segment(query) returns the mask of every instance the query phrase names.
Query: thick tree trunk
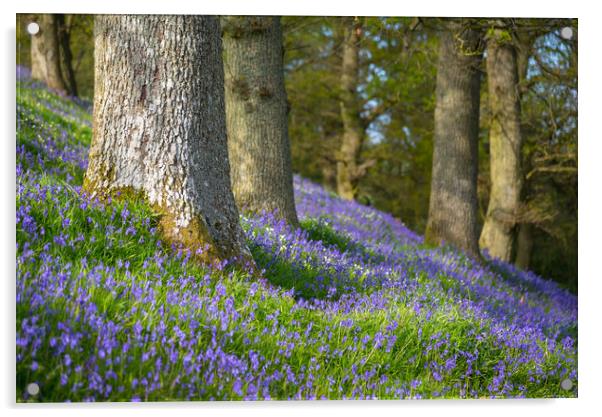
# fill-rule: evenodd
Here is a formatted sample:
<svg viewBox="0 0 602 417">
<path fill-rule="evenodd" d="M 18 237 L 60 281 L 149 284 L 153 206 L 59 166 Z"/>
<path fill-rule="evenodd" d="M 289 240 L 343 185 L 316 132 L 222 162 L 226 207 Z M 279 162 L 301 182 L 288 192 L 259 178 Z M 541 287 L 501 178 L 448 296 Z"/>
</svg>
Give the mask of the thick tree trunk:
<svg viewBox="0 0 602 417">
<path fill-rule="evenodd" d="M 520 268 L 524 270 L 528 270 L 530 268 L 531 256 L 533 246 L 532 225 L 528 223 L 524 223 L 520 225 L 519 230 L 517 241 L 517 248 L 515 261 L 515 265 Z"/>
<path fill-rule="evenodd" d="M 60 60 L 60 54 L 57 24 L 57 15 L 49 14 L 38 14 L 36 20 L 40 29 L 38 33 L 32 36 L 31 41 L 31 50 L 32 78 L 38 80 L 42 81 L 50 88 L 59 91 L 63 93 L 67 93 L 66 85 L 61 73 Z"/>
<path fill-rule="evenodd" d="M 95 67 L 94 134 L 84 186 L 86 191 L 101 198 L 119 193 L 132 194 L 143 197 L 162 215 L 160 222 L 162 234 L 167 241 L 181 244 L 194 251 L 202 260 L 231 259 L 240 264 L 252 260 L 242 230 L 230 185 L 225 116 L 222 51 L 218 18 L 210 16 L 184 16 L 98 15 L 95 20 Z"/>
<path fill-rule="evenodd" d="M 294 199 L 293 182 L 287 115 L 287 102 L 284 82 L 282 36 L 279 17 L 257 17 L 233 16 L 222 18 L 224 51 L 226 116 L 228 132 L 228 148 L 231 165 L 232 188 L 239 208 L 253 212 L 262 211 L 275 211 L 292 225 L 298 225 Z"/>
<path fill-rule="evenodd" d="M 516 51 L 510 40 L 505 40 L 504 32 L 498 29 L 489 36 L 487 43 L 487 64 L 489 104 L 491 110 L 490 139 L 490 166 L 491 190 L 487 213 L 479 243 L 482 250 L 487 250 L 491 256 L 506 261 L 511 261 L 512 251 L 515 238 L 523 177 L 521 169 L 521 144 L 519 83 Z"/>
<path fill-rule="evenodd" d="M 57 26 L 57 31 L 60 48 L 61 65 L 63 78 L 66 83 L 69 95 L 78 96 L 76 81 L 72 63 L 73 59 L 70 43 L 70 32 L 71 30 L 64 14 L 56 14 Z"/>
<path fill-rule="evenodd" d="M 474 30 L 461 27 L 461 23 L 453 21 L 441 36 L 439 49 L 436 98 L 433 163 L 428 222 L 425 236 L 428 243 L 439 244 L 443 241 L 462 249 L 473 256 L 479 257 L 477 223 L 477 188 L 479 111 L 480 97 L 480 72 L 479 67 L 482 57 L 480 50 L 480 33 Z"/>
<path fill-rule="evenodd" d="M 352 200 L 356 197 L 358 180 L 360 176 L 359 161 L 364 134 L 360 113 L 361 105 L 357 95 L 357 90 L 359 74 L 359 55 L 362 26 L 360 20 L 352 17 L 343 17 L 343 22 L 345 33 L 343 44 L 342 61 L 340 111 L 343 124 L 343 133 L 340 147 L 337 157 L 337 192 L 343 199 Z"/>
</svg>

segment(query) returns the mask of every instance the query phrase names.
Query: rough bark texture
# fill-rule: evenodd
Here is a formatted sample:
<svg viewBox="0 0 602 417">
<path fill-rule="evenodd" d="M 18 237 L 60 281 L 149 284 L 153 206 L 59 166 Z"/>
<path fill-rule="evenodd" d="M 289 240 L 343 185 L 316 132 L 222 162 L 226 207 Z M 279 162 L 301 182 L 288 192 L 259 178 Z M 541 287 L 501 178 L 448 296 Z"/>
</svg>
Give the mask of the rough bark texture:
<svg viewBox="0 0 602 417">
<path fill-rule="evenodd" d="M 343 133 L 340 148 L 337 157 L 337 193 L 344 199 L 353 200 L 357 193 L 357 184 L 360 174 L 359 160 L 364 134 L 360 113 L 361 107 L 357 94 L 359 67 L 359 55 L 362 26 L 360 20 L 349 17 L 344 17 L 343 22 L 345 32 L 342 55 L 340 112 L 343 124 Z"/>
<path fill-rule="evenodd" d="M 35 21 L 38 23 L 40 30 L 36 35 L 32 35 L 31 42 L 32 79 L 43 81 L 49 88 L 54 89 L 63 93 L 67 93 L 66 84 L 62 77 L 60 63 L 60 54 L 56 15 L 50 14 L 38 14 Z"/>
<path fill-rule="evenodd" d="M 76 97 L 78 94 L 76 81 L 72 63 L 73 58 L 70 43 L 70 27 L 68 20 L 63 13 L 56 15 L 58 39 L 60 47 L 60 52 L 62 75 L 66 85 L 69 94 Z"/>
<path fill-rule="evenodd" d="M 232 187 L 238 207 L 242 210 L 255 212 L 264 210 L 277 213 L 292 225 L 298 225 L 294 196 L 287 114 L 287 101 L 284 81 L 282 36 L 279 17 L 232 16 L 222 18 L 224 53 L 226 114 Z"/>
<path fill-rule="evenodd" d="M 477 180 L 478 158 L 477 151 L 479 122 L 480 76 L 479 66 L 482 58 L 480 50 L 480 33 L 467 28 L 462 28 L 460 22 L 453 22 L 441 35 L 438 62 L 432 178 L 428 222 L 425 236 L 428 243 L 440 245 L 442 241 L 462 249 L 473 256 L 479 257 L 477 223 Z"/>
<path fill-rule="evenodd" d="M 506 261 L 511 261 L 513 245 L 514 245 L 523 178 L 521 167 L 521 143 L 519 82 L 516 51 L 507 32 L 497 29 L 490 34 L 487 43 L 487 64 L 489 103 L 492 118 L 489 131 L 490 147 L 490 166 L 491 190 L 487 213 L 479 243 L 482 250 L 487 250 L 491 256 Z"/>
<path fill-rule="evenodd" d="M 95 20 L 95 67 L 94 134 L 84 186 L 87 191 L 100 197 L 122 193 L 142 196 L 161 213 L 161 230 L 167 241 L 179 243 L 194 251 L 204 260 L 231 259 L 241 263 L 252 260 L 246 245 L 230 185 L 226 135 L 222 54 L 219 21 L 213 16 L 186 16 L 98 15 Z"/>
</svg>

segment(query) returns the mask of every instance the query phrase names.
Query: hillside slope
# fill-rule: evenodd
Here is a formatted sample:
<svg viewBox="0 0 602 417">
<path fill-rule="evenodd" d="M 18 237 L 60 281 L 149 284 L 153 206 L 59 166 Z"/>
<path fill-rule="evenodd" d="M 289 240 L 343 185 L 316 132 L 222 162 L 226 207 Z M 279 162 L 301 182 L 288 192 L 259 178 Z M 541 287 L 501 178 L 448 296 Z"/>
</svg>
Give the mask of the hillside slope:
<svg viewBox="0 0 602 417">
<path fill-rule="evenodd" d="M 141 201 L 114 201 L 103 205 L 80 192 L 91 135 L 90 113 L 75 101 L 55 95 L 30 80 L 21 67 L 17 89 L 16 282 L 17 306 L 17 401 L 132 401 L 252 399 L 495 397 L 571 397 L 577 395 L 577 298 L 553 283 L 494 260 L 483 266 L 452 250 L 427 248 L 420 237 L 393 217 L 378 210 L 342 200 L 303 178 L 295 178 L 296 204 L 303 227 L 295 231 L 269 214 L 241 218 L 251 249 L 266 279 L 255 279 L 224 264 L 210 269 L 190 260 L 186 254 L 162 244 L 157 233 L 157 215 Z M 32 397 L 25 387 L 35 382 L 41 391 Z M 574 383 L 567 391 L 560 386 L 566 378 Z"/>
</svg>

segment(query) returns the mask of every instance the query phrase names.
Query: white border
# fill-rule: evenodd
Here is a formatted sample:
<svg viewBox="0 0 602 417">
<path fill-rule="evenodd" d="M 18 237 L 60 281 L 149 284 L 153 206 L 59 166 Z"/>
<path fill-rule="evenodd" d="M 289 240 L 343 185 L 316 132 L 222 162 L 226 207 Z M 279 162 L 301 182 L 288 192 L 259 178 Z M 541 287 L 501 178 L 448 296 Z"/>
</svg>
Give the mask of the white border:
<svg viewBox="0 0 602 417">
<path fill-rule="evenodd" d="M 3 267 L 3 316 L 0 348 L 3 374 L 0 380 L 1 403 L 9 415 L 64 416 L 87 414 L 105 417 L 107 410 L 133 415 L 156 416 L 174 413 L 181 415 L 198 415 L 205 412 L 211 415 L 293 416 L 345 414 L 362 416 L 371 413 L 396 416 L 404 413 L 453 416 L 502 416 L 527 414 L 569 416 L 592 415 L 594 409 L 602 409 L 598 402 L 601 376 L 600 357 L 602 352 L 600 340 L 601 275 L 596 260 L 600 258 L 600 218 L 599 189 L 601 146 L 600 111 L 601 85 L 599 73 L 602 66 L 600 60 L 600 16 L 591 5 L 595 2 L 555 1 L 528 2 L 524 0 L 508 0 L 491 2 L 462 0 L 446 1 L 345 0 L 333 1 L 221 0 L 194 3 L 190 0 L 143 0 L 128 2 L 121 0 L 105 0 L 91 4 L 83 1 L 43 0 L 20 0 L 15 4 L 9 0 L 1 5 L 3 59 L 0 68 L 4 94 L 2 98 L 1 126 L 4 133 L 2 140 L 2 196 L 6 197 L 2 205 L 3 233 L 2 263 Z M 14 274 L 15 268 L 14 230 L 15 154 L 14 132 L 15 128 L 15 16 L 16 12 L 134 13 L 351 15 L 458 16 L 579 17 L 579 148 L 579 289 L 579 399 L 568 400 L 432 401 L 341 402 L 207 403 L 100 404 L 15 406 Z"/>
</svg>

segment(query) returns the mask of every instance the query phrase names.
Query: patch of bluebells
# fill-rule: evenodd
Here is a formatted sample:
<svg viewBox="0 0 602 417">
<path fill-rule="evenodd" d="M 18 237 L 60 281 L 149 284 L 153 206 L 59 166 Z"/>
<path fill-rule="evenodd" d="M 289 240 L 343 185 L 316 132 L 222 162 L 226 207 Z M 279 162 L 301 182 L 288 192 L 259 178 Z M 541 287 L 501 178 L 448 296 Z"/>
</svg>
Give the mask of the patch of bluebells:
<svg viewBox="0 0 602 417">
<path fill-rule="evenodd" d="M 57 96 L 29 80 L 22 69 L 17 100 L 17 329 L 17 400 L 22 401 L 94 401 L 326 399 L 522 397 L 577 396 L 577 299 L 551 282 L 494 259 L 482 264 L 448 248 L 425 248 L 422 237 L 406 228 L 402 222 L 373 208 L 338 199 L 319 186 L 296 176 L 294 182 L 297 207 L 304 228 L 292 229 L 272 213 L 262 213 L 240 219 L 263 275 L 262 279 L 219 265 L 211 267 L 199 265 L 187 254 L 160 241 L 153 212 L 139 202 L 97 202 L 81 192 L 81 179 L 87 163 L 90 115 L 70 98 Z M 24 388 L 33 381 L 40 385 L 40 394 L 32 398 Z M 576 386 L 564 392 L 559 383 L 568 377 Z M 333 239 L 315 239 L 315 230 Z"/>
</svg>

